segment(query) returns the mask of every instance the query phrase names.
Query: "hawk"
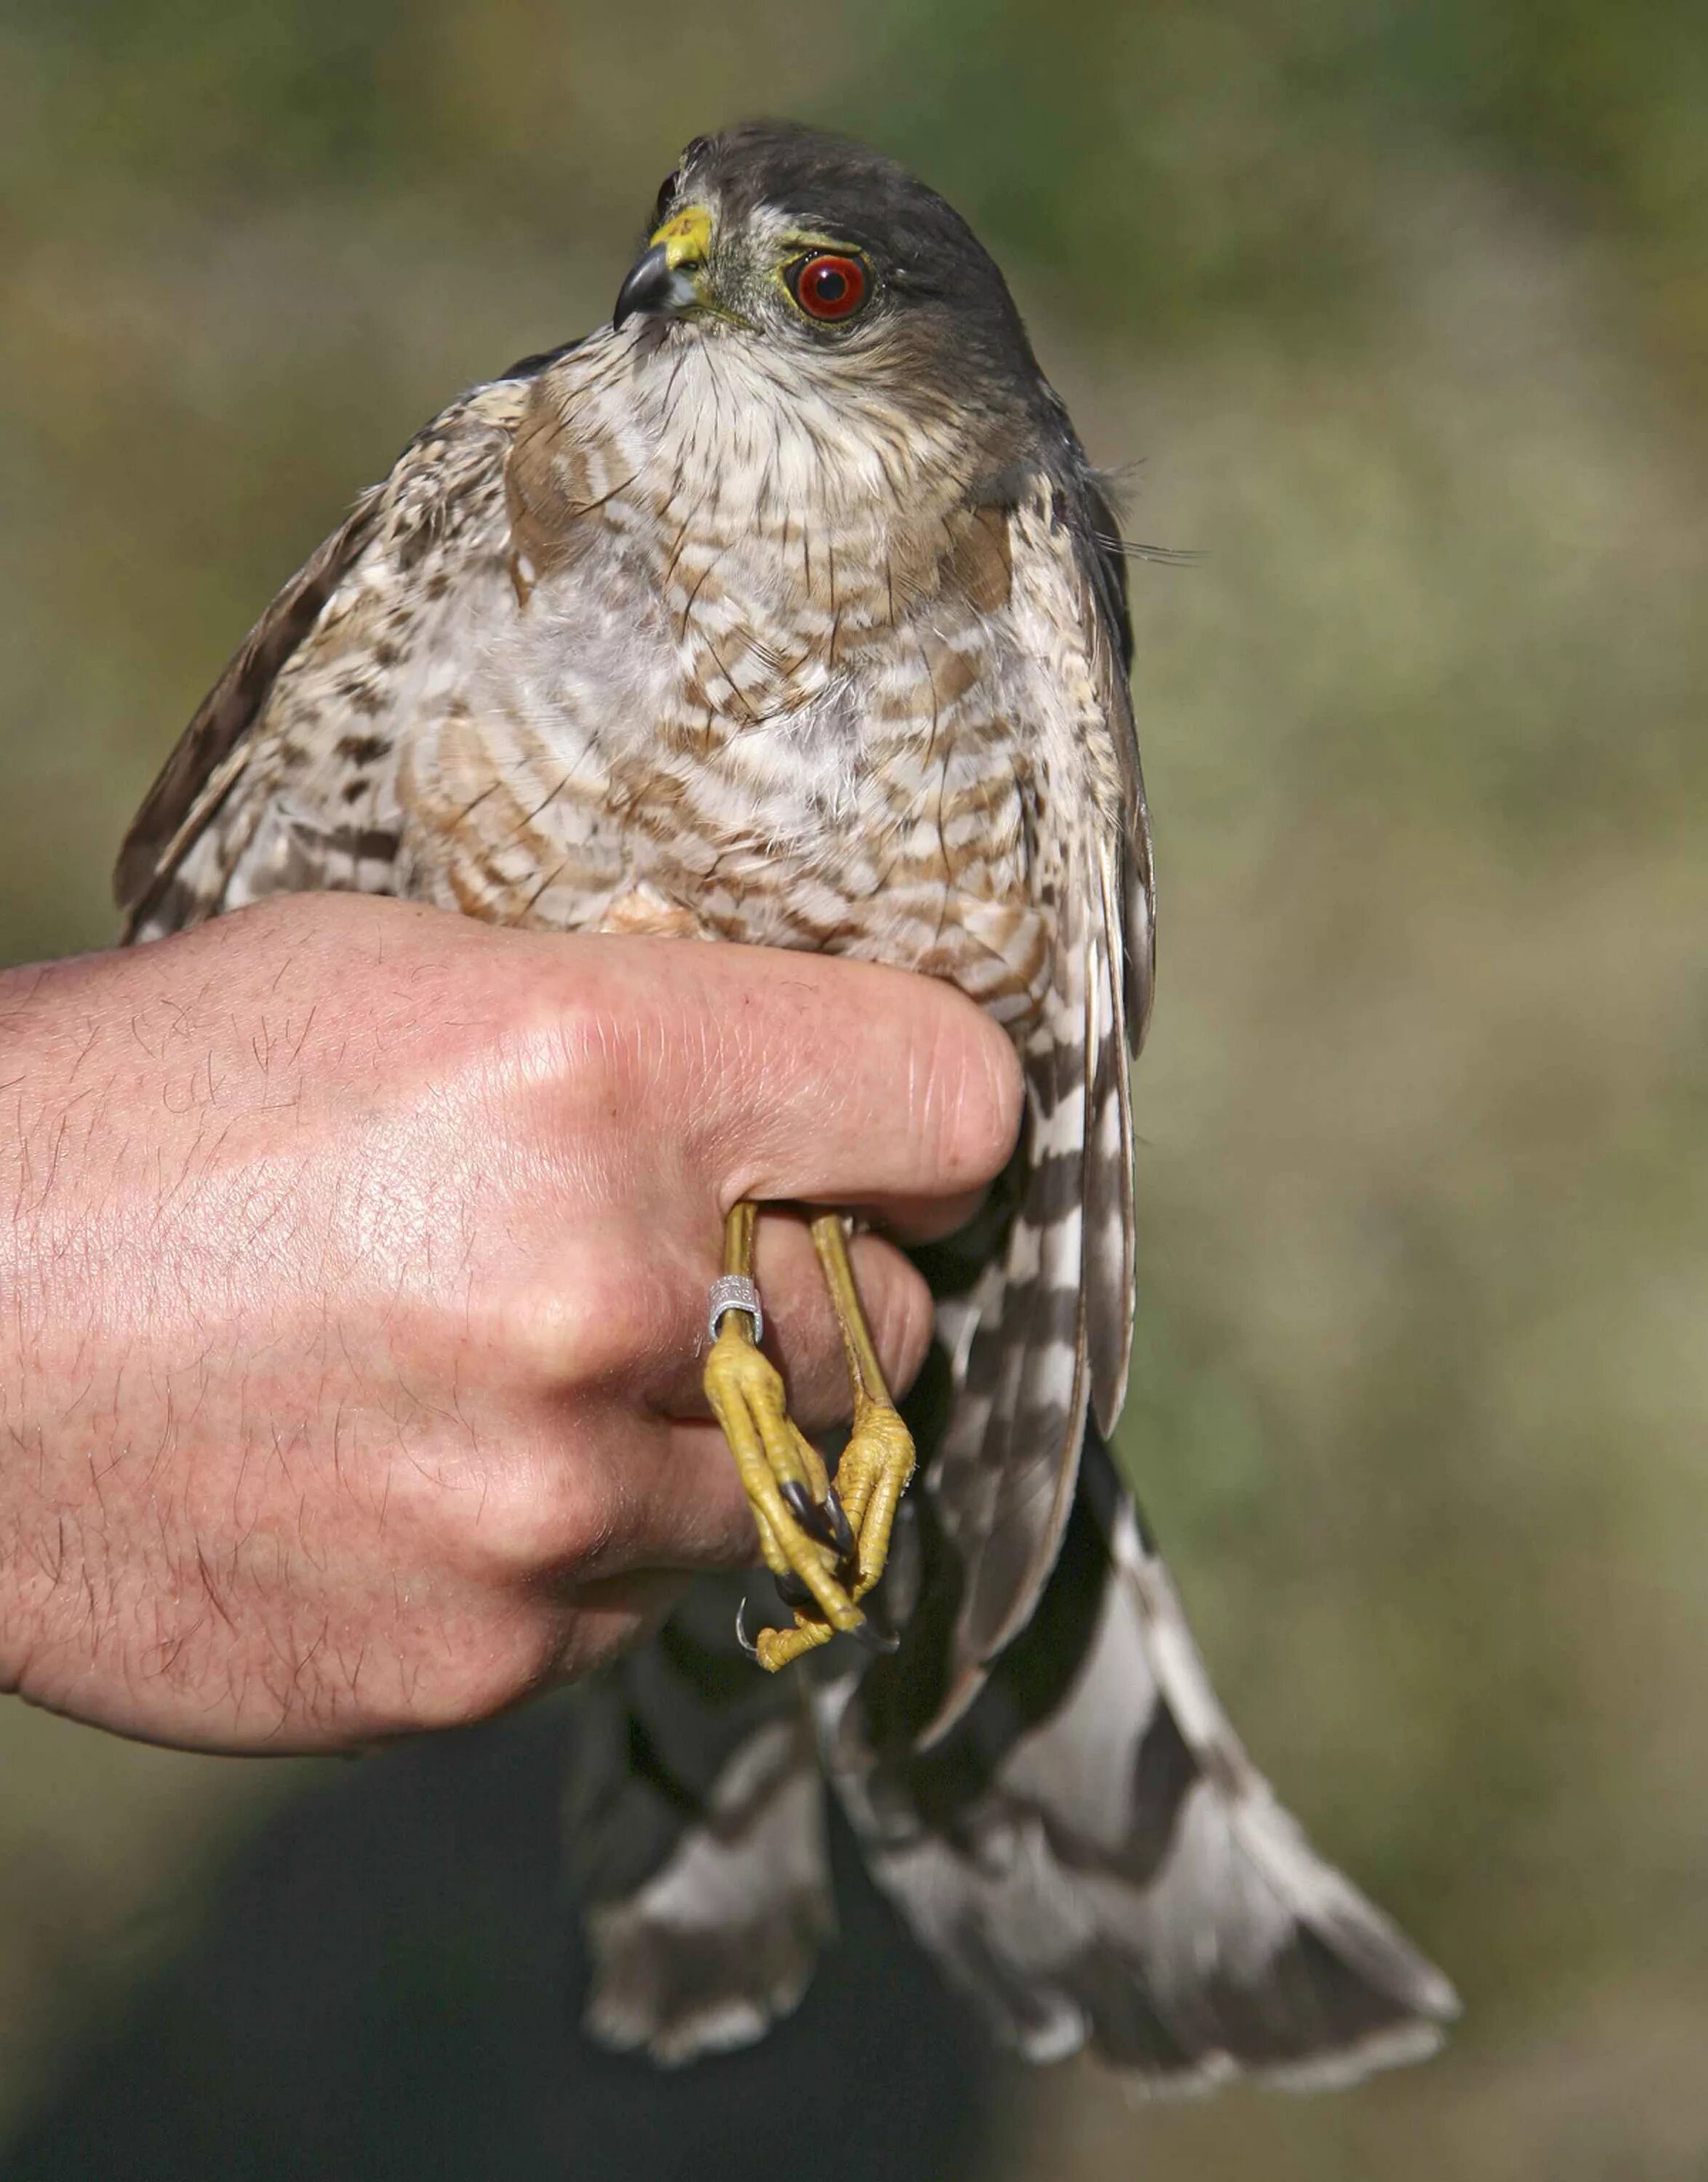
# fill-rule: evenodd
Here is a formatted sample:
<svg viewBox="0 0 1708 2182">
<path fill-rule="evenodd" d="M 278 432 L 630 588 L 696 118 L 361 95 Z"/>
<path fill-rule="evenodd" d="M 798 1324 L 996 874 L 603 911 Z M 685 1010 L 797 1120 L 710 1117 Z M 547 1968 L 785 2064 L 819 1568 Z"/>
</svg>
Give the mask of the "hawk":
<svg viewBox="0 0 1708 2182">
<path fill-rule="evenodd" d="M 565 1816 L 595 1960 L 590 2027 L 667 2063 L 751 2040 L 798 2000 L 833 1923 L 824 1835 L 828 1779 L 882 1887 L 1001 2037 L 1035 2060 L 1091 2046 L 1157 2087 L 1190 2088 L 1239 2071 L 1293 2084 L 1335 2080 L 1429 2050 L 1456 2005 L 1449 1985 L 1307 1842 L 1240 1748 L 1212 1695 L 1167 1573 L 1106 1448 L 1124 1394 L 1133 1317 L 1134 1202 L 1129 1072 L 1151 1011 L 1153 900 L 1150 838 L 1128 687 L 1131 642 L 1122 548 L 1108 504 L 995 264 L 949 205 L 886 158 L 802 128 L 764 123 L 694 141 L 668 178 L 609 324 L 465 392 L 424 429 L 278 596 L 203 704 L 138 815 L 117 870 L 128 939 L 146 939 L 286 889 L 345 889 L 410 896 L 504 925 L 670 933 L 878 959 L 951 981 L 1008 1028 L 1023 1063 L 1028 1116 L 1011 1170 L 972 1230 L 920 1256 L 937 1297 L 937 1349 L 903 1422 L 871 1349 L 836 1215 L 813 1227 L 851 1361 L 855 1425 L 836 1463 L 796 1430 L 759 1337 L 751 1205 L 731 1215 L 707 1387 L 744 1476 L 783 1623 L 750 1638 L 726 1583 L 702 1581 L 658 1637 L 582 1693 Z"/>
</svg>

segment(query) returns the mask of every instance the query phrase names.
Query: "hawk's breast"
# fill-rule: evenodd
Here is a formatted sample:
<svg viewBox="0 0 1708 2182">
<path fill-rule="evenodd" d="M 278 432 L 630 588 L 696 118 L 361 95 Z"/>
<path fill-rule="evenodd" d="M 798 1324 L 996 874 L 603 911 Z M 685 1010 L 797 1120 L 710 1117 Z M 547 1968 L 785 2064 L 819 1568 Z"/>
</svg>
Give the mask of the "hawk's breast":
<svg viewBox="0 0 1708 2182">
<path fill-rule="evenodd" d="M 553 426 L 566 398 L 560 388 L 518 431 L 511 461 L 512 573 L 457 685 L 413 734 L 399 778 L 412 890 L 495 921 L 578 930 L 623 922 L 636 897 L 678 907 L 709 936 L 881 959 L 951 979 L 1006 1019 L 1030 1018 L 1042 994 L 1051 939 L 1033 872 L 1034 785 L 1013 701 L 1023 683 L 1006 618 L 1006 522 L 958 503 L 953 477 L 912 497 L 772 491 L 757 457 L 693 485 L 684 446 L 638 426 L 635 402 L 580 404 L 574 437 Z"/>
</svg>

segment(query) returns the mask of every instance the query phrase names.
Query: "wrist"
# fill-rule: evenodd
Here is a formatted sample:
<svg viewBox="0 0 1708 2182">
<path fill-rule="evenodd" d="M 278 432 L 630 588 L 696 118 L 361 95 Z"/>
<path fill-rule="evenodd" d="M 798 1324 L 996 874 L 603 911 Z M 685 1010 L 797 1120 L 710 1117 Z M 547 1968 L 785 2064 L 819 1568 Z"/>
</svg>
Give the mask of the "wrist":
<svg viewBox="0 0 1708 2182">
<path fill-rule="evenodd" d="M 96 1162 L 102 1103 L 93 1080 L 80 1083 L 79 1071 L 104 1036 L 100 1016 L 72 999 L 87 971 L 76 961 L 0 972 L 0 1691 L 31 1693 L 32 1667 L 58 1644 L 69 1643 L 74 1618 L 93 1645 L 103 1619 L 98 1526 L 89 1520 L 100 1490 L 94 1454 L 82 1444 L 80 1413 L 95 1390 L 83 1348 L 101 1313 L 99 1296 L 69 1294 L 92 1265 L 87 1213 L 69 1199 L 86 1189 Z M 56 1322 L 70 1337 L 54 1344 L 47 1330 Z"/>
</svg>

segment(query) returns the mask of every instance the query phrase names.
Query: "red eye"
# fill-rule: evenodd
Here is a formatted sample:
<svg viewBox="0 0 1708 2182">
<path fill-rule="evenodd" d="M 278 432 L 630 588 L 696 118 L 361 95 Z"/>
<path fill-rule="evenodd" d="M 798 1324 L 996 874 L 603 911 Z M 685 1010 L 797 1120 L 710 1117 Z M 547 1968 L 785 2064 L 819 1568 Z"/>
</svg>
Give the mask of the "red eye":
<svg viewBox="0 0 1708 2182">
<path fill-rule="evenodd" d="M 789 269 L 790 286 L 799 305 L 809 316 L 822 321 L 844 320 L 856 313 L 865 301 L 868 284 L 865 269 L 858 260 L 846 256 L 826 254 L 807 258 Z"/>
</svg>

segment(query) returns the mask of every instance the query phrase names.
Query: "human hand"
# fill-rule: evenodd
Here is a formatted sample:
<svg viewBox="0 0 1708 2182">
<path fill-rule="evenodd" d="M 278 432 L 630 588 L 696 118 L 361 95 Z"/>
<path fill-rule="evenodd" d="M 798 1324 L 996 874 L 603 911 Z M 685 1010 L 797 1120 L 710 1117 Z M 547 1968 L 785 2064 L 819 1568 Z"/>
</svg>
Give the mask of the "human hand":
<svg viewBox="0 0 1708 2182">
<path fill-rule="evenodd" d="M 418 906 L 331 894 L 272 902 L 155 944 L 0 975 L 0 1686 L 82 1719 L 162 1742 L 234 1749 L 325 1749 L 480 1717 L 607 1657 L 663 1612 L 688 1572 L 756 1558 L 746 1496 L 700 1393 L 706 1288 L 718 1270 L 723 1214 L 744 1197 L 867 1205 L 910 1237 L 949 1231 L 1004 1163 L 1018 1121 L 1018 1075 L 1006 1038 L 950 988 L 879 967 L 680 940 L 556 938 L 497 931 Z M 757 1265 L 797 1416 L 810 1427 L 847 1414 L 840 1347 L 804 1225 L 767 1216 Z M 929 1342 L 923 1282 L 889 1242 L 861 1236 L 855 1263 L 886 1371 L 905 1387 Z"/>
</svg>

